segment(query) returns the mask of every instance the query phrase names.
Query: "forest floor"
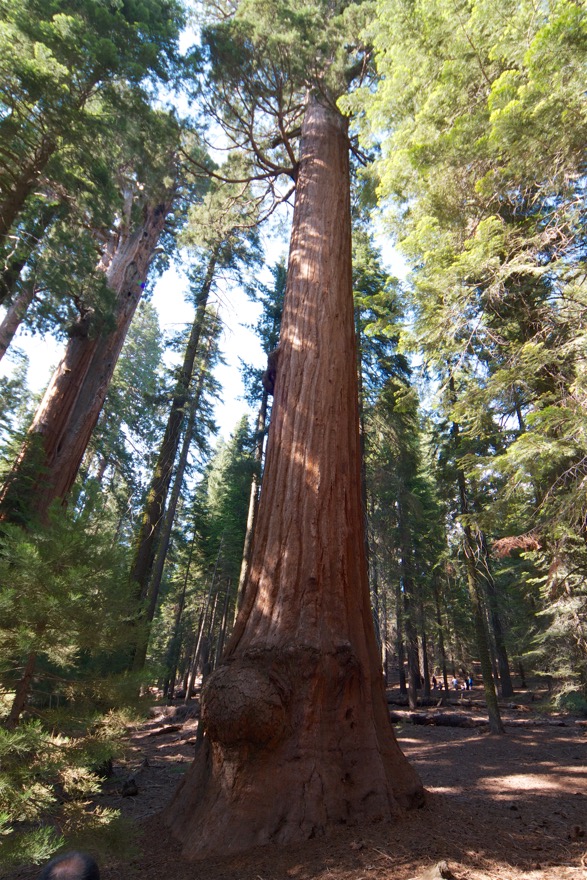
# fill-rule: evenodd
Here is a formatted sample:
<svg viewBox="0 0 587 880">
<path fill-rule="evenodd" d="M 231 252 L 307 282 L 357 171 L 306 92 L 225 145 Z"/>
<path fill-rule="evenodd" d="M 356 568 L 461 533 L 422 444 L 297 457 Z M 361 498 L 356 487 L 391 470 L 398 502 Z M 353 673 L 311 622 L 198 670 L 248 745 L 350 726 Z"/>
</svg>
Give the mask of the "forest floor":
<svg viewBox="0 0 587 880">
<path fill-rule="evenodd" d="M 182 859 L 180 846 L 171 836 L 157 815 L 171 796 L 193 757 L 197 723 L 193 710 L 183 706 L 154 708 L 150 720 L 132 732 L 125 762 L 117 766 L 98 801 L 104 806 L 118 809 L 139 828 L 137 852 L 118 862 L 101 861 L 102 880 L 298 880 L 409 880 L 444 859 L 456 880 L 587 880 L 587 727 L 571 717 L 540 714 L 528 693 L 517 693 L 513 702 L 502 707 L 506 736 L 489 735 L 486 727 L 469 728 L 401 723 L 394 728 L 405 754 L 419 772 L 428 794 L 425 808 L 407 815 L 391 827 L 385 823 L 353 828 L 295 846 L 260 848 L 244 856 L 188 863 Z M 483 720 L 480 687 L 436 711 Z M 122 783 L 132 776 L 138 793 L 122 795 Z M 15 875 L 15 880 L 28 880 L 36 874 L 25 871 Z"/>
</svg>

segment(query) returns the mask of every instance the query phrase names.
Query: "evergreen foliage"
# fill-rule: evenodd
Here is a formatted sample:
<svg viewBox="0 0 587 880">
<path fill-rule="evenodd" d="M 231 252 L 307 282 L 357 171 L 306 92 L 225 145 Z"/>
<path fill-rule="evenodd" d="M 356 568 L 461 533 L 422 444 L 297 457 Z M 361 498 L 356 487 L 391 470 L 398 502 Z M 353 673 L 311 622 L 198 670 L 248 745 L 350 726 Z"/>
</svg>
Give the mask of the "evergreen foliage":
<svg viewBox="0 0 587 880">
<path fill-rule="evenodd" d="M 475 499 L 467 518 L 500 539 L 517 536 L 546 550 L 533 561 L 548 583 L 551 567 L 585 570 L 581 537 L 584 514 L 584 446 L 582 439 L 583 408 L 580 391 L 582 370 L 585 238 L 581 212 L 584 201 L 584 140 L 586 114 L 584 95 L 586 16 L 580 4 L 557 0 L 539 6 L 503 2 L 491 8 L 483 2 L 414 4 L 403 0 L 382 1 L 368 35 L 373 41 L 380 78 L 375 89 L 357 91 L 347 99 L 348 106 L 366 111 L 361 118 L 365 133 L 369 129 L 383 148 L 375 169 L 390 226 L 413 267 L 409 289 L 415 316 L 416 345 L 422 352 L 429 373 L 445 385 L 455 383 L 456 394 L 441 396 L 436 408 L 441 417 L 460 424 L 461 438 L 458 466 L 463 468 Z"/>
<path fill-rule="evenodd" d="M 256 331 L 267 356 L 278 344 L 287 270 L 283 261 L 272 267 L 272 283 L 261 283 L 261 223 L 293 195 L 299 169 L 297 145 L 308 93 L 350 114 L 355 169 L 354 292 L 372 598 L 386 675 L 415 701 L 430 689 L 430 675 L 478 673 L 480 627 L 502 688 L 504 653 L 521 687 L 527 674 L 553 686 L 554 706 L 587 714 L 587 541 L 586 272 L 587 10 L 576 1 L 392 0 L 293 3 L 288 0 L 222 0 L 197 6 L 203 24 L 201 49 L 179 56 L 178 43 L 187 12 L 178 0 L 106 3 L 96 0 L 0 0 L 0 303 L 29 302 L 21 318 L 30 334 L 94 340 L 112 330 L 116 305 L 105 275 L 117 247 L 139 227 L 144 210 L 165 191 L 173 205 L 145 289 L 172 258 L 186 267 L 196 314 L 188 359 L 172 375 L 162 367 L 166 348 L 186 348 L 186 335 L 164 341 L 152 305 L 141 301 L 67 508 L 54 509 L 45 524 L 30 521 L 27 488 L 42 483 L 41 454 L 30 453 L 13 518 L 27 527 L 0 524 L 0 831 L 8 864 L 47 859 L 58 847 L 100 827 L 116 838 L 115 816 L 87 805 L 100 786 L 94 769 L 118 751 L 126 708 L 135 705 L 139 675 L 129 673 L 129 629 L 150 648 L 141 682 L 192 695 L 194 683 L 218 662 L 236 605 L 251 486 L 258 493 L 267 405 L 261 370 L 244 367 L 248 402 L 262 409 L 257 435 L 245 419 L 210 452 L 219 328 L 208 297 L 230 298 L 229 285 L 242 284 L 262 305 Z M 13 467 L 35 404 L 26 386 L 26 357 L 10 347 L 8 375 L 0 380 L 0 454 L 4 471 Z M 170 515 L 158 552 L 154 541 L 140 578 L 141 608 L 128 583 L 132 544 L 157 471 L 167 417 L 172 424 L 160 505 L 144 523 L 151 539 Z M 410 265 L 406 281 L 391 278 L 373 241 L 374 210 Z M 202 148 L 202 130 L 228 153 L 218 166 Z"/>
</svg>

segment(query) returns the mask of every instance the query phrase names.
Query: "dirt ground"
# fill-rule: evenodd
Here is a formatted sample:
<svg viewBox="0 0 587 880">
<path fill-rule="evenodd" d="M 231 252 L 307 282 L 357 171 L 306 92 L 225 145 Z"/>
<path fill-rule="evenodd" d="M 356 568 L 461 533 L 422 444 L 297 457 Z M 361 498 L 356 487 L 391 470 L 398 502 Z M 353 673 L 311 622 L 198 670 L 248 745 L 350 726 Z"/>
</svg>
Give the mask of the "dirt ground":
<svg viewBox="0 0 587 880">
<path fill-rule="evenodd" d="M 190 863 L 183 861 L 179 847 L 156 815 L 169 799 L 193 756 L 197 721 L 182 706 L 155 710 L 155 717 L 131 735 L 132 748 L 125 765 L 117 767 L 99 802 L 119 810 L 141 827 L 140 854 L 118 863 L 101 863 L 102 880 L 330 880 L 409 880 L 444 859 L 457 880 L 587 880 L 587 729 L 572 718 L 546 719 L 527 704 L 503 709 L 506 736 L 491 736 L 484 727 L 473 728 L 422 726 L 403 723 L 394 728 L 404 751 L 417 769 L 428 792 L 427 806 L 392 825 L 384 824 L 353 828 L 296 846 L 260 848 L 244 856 Z M 447 710 L 481 719 L 484 713 L 477 708 L 458 705 Z M 122 796 L 122 783 L 132 775 L 138 793 Z M 29 880 L 35 874 L 22 871 L 18 880 Z"/>
</svg>

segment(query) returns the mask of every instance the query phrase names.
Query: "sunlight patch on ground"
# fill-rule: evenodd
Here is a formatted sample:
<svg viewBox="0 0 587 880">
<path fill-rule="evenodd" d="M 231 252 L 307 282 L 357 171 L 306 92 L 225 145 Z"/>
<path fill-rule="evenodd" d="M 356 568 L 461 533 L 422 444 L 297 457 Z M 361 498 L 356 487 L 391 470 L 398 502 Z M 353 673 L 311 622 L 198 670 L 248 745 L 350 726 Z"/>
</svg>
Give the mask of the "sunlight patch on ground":
<svg viewBox="0 0 587 880">
<path fill-rule="evenodd" d="M 480 786 L 484 788 L 494 789 L 497 787 L 510 791 L 533 791 L 544 792 L 547 790 L 558 791 L 565 787 L 564 783 L 548 779 L 544 775 L 534 774 L 516 774 L 507 776 L 491 777 L 479 782 Z"/>
</svg>

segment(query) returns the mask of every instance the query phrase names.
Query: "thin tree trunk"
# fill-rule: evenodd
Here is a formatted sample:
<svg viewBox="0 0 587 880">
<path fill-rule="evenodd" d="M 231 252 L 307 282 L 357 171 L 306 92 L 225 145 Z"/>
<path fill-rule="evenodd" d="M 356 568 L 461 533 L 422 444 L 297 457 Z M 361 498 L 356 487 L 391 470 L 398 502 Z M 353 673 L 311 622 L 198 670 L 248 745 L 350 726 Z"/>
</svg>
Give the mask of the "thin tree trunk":
<svg viewBox="0 0 587 880">
<path fill-rule="evenodd" d="M 500 691 L 503 698 L 510 698 L 514 693 L 510 670 L 509 662 L 498 605 L 498 596 L 497 589 L 491 568 L 487 539 L 484 533 L 478 532 L 478 540 L 481 546 L 479 555 L 480 567 L 480 573 L 487 598 L 490 624 L 494 639 L 498 670 Z"/>
<path fill-rule="evenodd" d="M 373 549 L 371 543 L 367 541 L 368 549 L 368 569 L 370 573 L 371 591 L 371 597 L 376 638 L 380 653 L 382 653 L 383 639 L 381 629 L 381 615 L 379 589 L 379 573 L 377 553 L 377 548 Z M 368 531 L 370 524 L 370 517 L 366 516 L 365 521 L 365 527 Z M 371 498 L 371 518 L 373 515 L 374 509 L 373 498 Z M 366 470 L 363 477 L 366 481 Z"/>
<path fill-rule="evenodd" d="M 358 388 L 359 422 L 361 481 L 361 495 L 364 523 L 363 529 L 367 569 L 368 573 L 371 567 L 370 556 L 369 527 L 367 481 L 366 456 L 366 436 L 364 409 L 364 394 L 362 360 L 362 342 L 360 324 L 360 309 L 355 309 L 354 315 L 355 323 Z M 376 625 L 376 636 L 380 645 L 380 639 L 378 623 L 378 606 L 373 602 L 374 618 Z"/>
<path fill-rule="evenodd" d="M 383 614 L 383 625 L 381 649 L 382 649 L 382 662 L 385 686 L 387 687 L 389 683 L 389 631 L 388 608 L 388 599 L 385 589 L 383 592 L 382 608 Z"/>
<path fill-rule="evenodd" d="M 167 496 L 181 436 L 181 430 L 185 415 L 185 409 L 194 368 L 194 364 L 205 317 L 207 303 L 212 285 L 218 252 L 217 247 L 209 257 L 206 275 L 197 299 L 197 307 L 178 380 L 176 385 L 165 432 L 149 488 L 141 525 L 137 540 L 135 554 L 130 573 L 130 581 L 134 588 L 138 603 L 143 604 L 147 597 L 150 577 L 164 513 Z"/>
<path fill-rule="evenodd" d="M 228 618 L 228 614 L 230 595 L 231 580 L 229 578 L 226 585 L 225 597 L 219 635 L 214 655 L 214 669 L 222 658 L 226 634 Z"/>
<path fill-rule="evenodd" d="M 406 648 L 408 664 L 408 699 L 410 709 L 417 709 L 417 692 L 420 680 L 419 661 L 418 641 L 416 625 L 413 620 L 413 614 L 412 601 L 410 593 L 412 585 L 409 580 L 407 586 L 404 578 L 404 589 L 403 593 L 404 607 L 404 621 L 406 640 Z"/>
<path fill-rule="evenodd" d="M 6 721 L 6 727 L 13 730 L 18 724 L 22 713 L 27 703 L 30 692 L 37 659 L 37 652 L 32 651 L 28 656 L 22 676 L 16 685 L 15 694 L 9 715 Z"/>
<path fill-rule="evenodd" d="M 0 325 L 0 360 L 2 359 L 9 347 L 28 309 L 34 298 L 35 294 L 34 287 L 28 284 L 23 287 L 14 301 L 9 307 Z"/>
<path fill-rule="evenodd" d="M 413 710 L 417 708 L 417 691 L 420 684 L 419 653 L 416 620 L 416 590 L 412 570 L 412 542 L 406 518 L 405 501 L 401 496 L 398 500 L 399 538 L 401 557 L 400 561 L 404 624 L 408 665 L 408 695 L 409 707 Z"/>
<path fill-rule="evenodd" d="M 506 733 L 501 719 L 493 676 L 487 633 L 485 622 L 481 589 L 477 569 L 477 547 L 471 526 L 467 522 L 463 527 L 463 545 L 469 594 L 472 607 L 476 641 L 480 663 L 488 712 L 490 732 L 498 734 Z M 458 470 L 457 474 L 461 512 L 465 516 L 469 513 L 465 477 L 462 470 Z M 457 431 L 458 438 L 458 427 L 453 425 L 453 432 Z"/>
<path fill-rule="evenodd" d="M 422 599 L 420 597 L 420 605 L 419 610 L 422 651 L 423 685 L 424 697 L 430 697 L 431 688 L 428 652 L 426 626 L 424 607 Z"/>
<path fill-rule="evenodd" d="M 133 659 L 133 671 L 141 671 L 144 667 L 147 652 L 150 629 L 156 611 L 165 562 L 167 558 L 173 525 L 182 488 L 199 405 L 208 367 L 209 358 L 214 339 L 214 332 L 211 333 L 189 409 L 188 420 L 177 464 L 174 481 L 165 513 L 158 544 L 148 591 L 148 602 L 144 617 L 146 628 L 140 632 L 145 635 L 137 644 Z"/>
<path fill-rule="evenodd" d="M 202 607 L 198 619 L 198 624 L 193 645 L 193 651 L 187 659 L 187 666 L 183 682 L 185 694 L 184 700 L 186 704 L 193 695 L 195 687 L 195 680 L 197 673 L 197 660 L 199 647 L 202 634 L 209 596 L 209 593 L 206 601 Z"/>
<path fill-rule="evenodd" d="M 256 438 L 254 458 L 255 465 L 252 476 L 246 528 L 241 566 L 237 591 L 237 598 L 235 611 L 237 615 L 243 603 L 245 586 L 247 578 L 252 547 L 252 543 L 258 506 L 266 423 L 268 402 L 268 392 L 264 389 L 256 424 Z"/>
<path fill-rule="evenodd" d="M 216 615 L 218 608 L 219 590 L 215 593 L 208 625 L 207 631 L 203 641 L 201 660 L 202 689 L 206 680 L 211 672 L 213 667 L 211 657 L 215 623 L 216 625 Z"/>
<path fill-rule="evenodd" d="M 208 611 L 219 565 L 221 552 L 224 540 L 222 537 L 217 554 L 214 569 L 209 587 L 202 621 L 202 625 L 198 634 L 198 638 L 194 655 L 193 663 L 187 690 L 186 691 L 186 702 L 190 699 L 193 694 L 197 675 L 199 659 L 199 655 L 201 648 L 202 639 L 204 635 Z"/>
<path fill-rule="evenodd" d="M 113 328 L 105 332 L 92 332 L 91 314 L 84 315 L 74 329 L 61 362 L 54 374 L 36 413 L 26 439 L 9 476 L 0 493 L 0 518 L 25 523 L 35 516 L 44 519 L 52 502 L 56 499 L 65 500 L 74 482 L 104 401 L 120 352 L 143 290 L 151 260 L 171 203 L 171 196 L 168 201 L 147 206 L 140 226 L 118 246 L 106 270 L 107 283 L 116 294 Z"/>
<path fill-rule="evenodd" d="M 483 592 L 479 572 L 479 555 L 480 547 L 469 521 L 470 509 L 464 472 L 460 467 L 457 471 L 457 483 L 461 515 L 463 519 L 463 543 L 468 589 L 473 612 L 473 619 L 489 719 L 489 726 L 492 733 L 501 734 L 505 733 L 500 714 L 493 674 L 487 629 L 484 615 Z M 451 433 L 457 454 L 460 443 L 460 429 L 458 423 L 452 422 Z M 449 388 L 454 401 L 456 396 L 452 374 L 449 379 Z"/>
<path fill-rule="evenodd" d="M 448 691 L 449 686 L 448 679 L 446 656 L 440 601 L 437 581 L 434 577 L 433 584 L 433 592 L 435 605 L 437 629 L 438 645 L 441 661 L 441 666 L 444 690 Z"/>
<path fill-rule="evenodd" d="M 173 632 L 168 654 L 169 684 L 166 690 L 166 695 L 171 700 L 173 699 L 175 684 L 175 680 L 181 644 L 180 628 L 184 609 L 188 582 L 193 554 L 195 546 L 196 532 L 195 529 L 191 543 L 181 592 L 178 603 L 174 620 Z"/>
<path fill-rule="evenodd" d="M 401 587 L 401 582 L 398 578 L 396 589 L 396 646 L 398 661 L 399 689 L 402 695 L 408 695 L 407 681 L 405 671 L 405 654 L 403 636 L 404 627 L 403 626 L 403 599 Z"/>
<path fill-rule="evenodd" d="M 389 718 L 371 612 L 364 540 L 351 267 L 350 191 L 347 123 L 340 114 L 311 97 L 304 121 L 277 374 L 265 469 L 245 598 L 222 662 L 209 679 L 202 696 L 203 744 L 165 817 L 189 858 L 238 852 L 268 841 L 283 843 L 313 837 L 342 822 L 390 819 L 404 808 L 423 803 L 422 784 L 398 747 Z"/>
</svg>

